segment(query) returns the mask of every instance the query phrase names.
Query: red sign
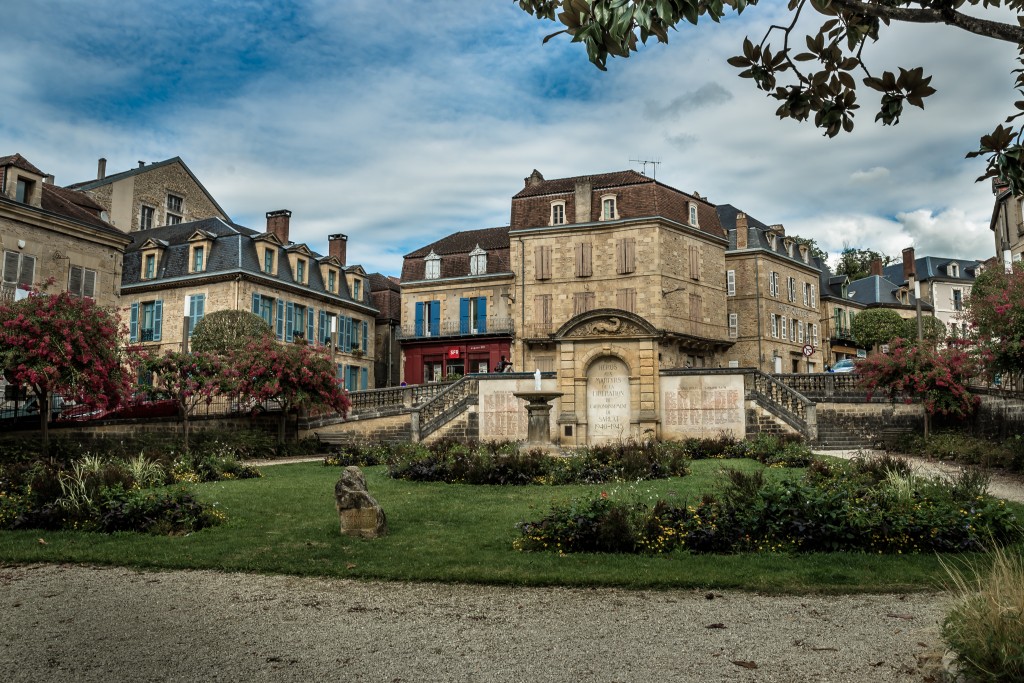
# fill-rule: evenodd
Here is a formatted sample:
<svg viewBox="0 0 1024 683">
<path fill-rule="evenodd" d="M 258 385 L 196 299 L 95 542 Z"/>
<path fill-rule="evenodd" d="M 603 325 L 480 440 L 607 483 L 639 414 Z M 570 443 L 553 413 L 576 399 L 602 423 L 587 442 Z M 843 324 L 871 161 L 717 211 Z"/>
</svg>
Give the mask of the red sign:
<svg viewBox="0 0 1024 683">
<path fill-rule="evenodd" d="M 456 359 L 460 358 L 460 348 L 449 348 L 448 351 L 448 359 Z"/>
</svg>

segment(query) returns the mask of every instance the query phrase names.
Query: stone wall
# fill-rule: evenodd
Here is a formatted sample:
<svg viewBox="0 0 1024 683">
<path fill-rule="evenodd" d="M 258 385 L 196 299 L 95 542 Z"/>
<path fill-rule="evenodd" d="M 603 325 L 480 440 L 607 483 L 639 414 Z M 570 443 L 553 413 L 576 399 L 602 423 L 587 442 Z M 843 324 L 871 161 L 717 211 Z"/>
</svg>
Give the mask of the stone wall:
<svg viewBox="0 0 1024 683">
<path fill-rule="evenodd" d="M 747 432 L 744 407 L 744 379 L 742 375 L 717 375 L 662 376 L 661 381 L 661 438 L 666 439 L 682 439 L 690 437 L 714 437 L 724 433 L 739 439 L 743 439 Z"/>
<path fill-rule="evenodd" d="M 818 443 L 821 447 L 837 449 L 871 448 L 881 443 L 896 433 L 922 433 L 924 412 L 921 404 L 885 403 L 817 403 Z"/>
<path fill-rule="evenodd" d="M 402 414 L 393 416 L 372 418 L 364 420 L 353 418 L 346 421 L 301 431 L 300 437 L 313 436 L 315 432 L 349 436 L 352 443 L 375 442 L 399 443 L 412 441 L 411 418 L 409 414 Z"/>
</svg>

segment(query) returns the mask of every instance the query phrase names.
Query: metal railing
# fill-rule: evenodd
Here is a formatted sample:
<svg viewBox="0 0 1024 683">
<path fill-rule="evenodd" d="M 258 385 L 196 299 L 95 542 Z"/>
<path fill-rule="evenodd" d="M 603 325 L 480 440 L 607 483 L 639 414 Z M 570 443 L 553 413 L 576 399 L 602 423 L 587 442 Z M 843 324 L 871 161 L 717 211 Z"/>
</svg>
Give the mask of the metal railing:
<svg viewBox="0 0 1024 683">
<path fill-rule="evenodd" d="M 14 296 L 16 288 L 13 284 L 2 283 L 0 286 L 0 303 L 10 303 L 14 301 Z"/>
<path fill-rule="evenodd" d="M 512 334 L 514 330 L 514 322 L 511 317 L 503 318 L 487 318 L 483 327 L 476 327 L 471 323 L 467 324 L 459 319 L 448 319 L 439 321 L 437 325 L 432 326 L 425 320 L 421 326 L 411 325 L 405 325 L 399 330 L 398 339 L 413 339 L 437 337 L 476 336 L 487 334 Z"/>
</svg>

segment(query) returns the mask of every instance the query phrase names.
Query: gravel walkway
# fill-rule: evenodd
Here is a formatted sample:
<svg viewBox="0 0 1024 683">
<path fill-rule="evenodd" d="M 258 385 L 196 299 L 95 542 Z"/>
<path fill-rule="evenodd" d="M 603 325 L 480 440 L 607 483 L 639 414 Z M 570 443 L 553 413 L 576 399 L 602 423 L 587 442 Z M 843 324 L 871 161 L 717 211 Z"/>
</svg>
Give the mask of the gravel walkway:
<svg viewBox="0 0 1024 683">
<path fill-rule="evenodd" d="M 888 681 L 925 681 L 936 672 L 937 624 L 943 613 L 941 600 L 934 594 L 805 597 L 781 597 L 742 593 L 664 592 L 361 582 L 205 572 L 139 572 L 122 568 L 40 565 L 0 568 L 0 669 L 6 682 L 125 681 L 529 681 L 533 683 L 572 681 L 632 682 L 693 681 L 878 683 Z"/>
</svg>

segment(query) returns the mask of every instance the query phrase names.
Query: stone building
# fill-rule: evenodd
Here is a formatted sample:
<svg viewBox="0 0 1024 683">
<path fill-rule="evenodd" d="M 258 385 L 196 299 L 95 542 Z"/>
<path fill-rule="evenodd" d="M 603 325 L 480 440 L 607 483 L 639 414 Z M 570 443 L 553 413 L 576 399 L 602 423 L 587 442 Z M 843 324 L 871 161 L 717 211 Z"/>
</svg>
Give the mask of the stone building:
<svg viewBox="0 0 1024 683">
<path fill-rule="evenodd" d="M 401 327 L 401 287 L 398 278 L 387 276 L 380 273 L 371 273 L 368 277 L 372 305 L 378 312 L 375 325 L 375 372 L 376 388 L 398 386 L 401 381 L 401 361 L 402 357 L 400 341 Z"/>
<path fill-rule="evenodd" d="M 884 277 L 909 291 L 909 303 L 913 303 L 912 274 L 920 284 L 921 299 L 926 311 L 942 322 L 952 336 L 966 336 L 969 331 L 967 322 L 963 317 L 966 301 L 970 293 L 973 281 L 983 268 L 982 262 L 976 260 L 926 256 L 915 258 L 915 251 L 912 247 L 903 250 L 903 262 L 884 267 L 883 272 Z"/>
<path fill-rule="evenodd" d="M 99 159 L 96 179 L 72 184 L 68 188 L 86 193 L 107 210 L 112 225 L 124 232 L 132 232 L 170 225 L 193 222 L 208 218 L 217 218 L 230 222 L 229 217 L 179 156 L 167 160 L 147 164 L 141 160 L 137 168 L 111 175 L 106 175 L 106 159 Z"/>
<path fill-rule="evenodd" d="M 823 345 L 822 351 L 825 364 L 830 366 L 843 359 L 862 357 L 866 354 L 866 350 L 858 345 L 852 333 L 852 326 L 856 317 L 867 305 L 851 298 L 850 278 L 846 275 L 834 275 L 827 266 L 823 266 L 820 280 L 821 330 Z"/>
<path fill-rule="evenodd" d="M 515 277 L 510 267 L 508 227 L 457 232 L 410 253 L 404 257 L 401 281 L 401 322 L 402 379 L 409 384 L 417 384 L 469 373 L 488 372 L 503 358 L 511 358 L 510 347 L 513 335 L 512 316 L 512 287 Z"/>
<path fill-rule="evenodd" d="M 1008 186 L 994 179 L 993 184 L 993 191 L 995 198 L 992 216 L 990 222 L 990 229 L 993 233 L 996 259 L 1006 267 L 1011 264 L 1020 262 L 1024 256 L 1024 197 L 1012 195 Z"/>
<path fill-rule="evenodd" d="M 131 240 L 106 221 L 104 208 L 85 194 L 54 186 L 52 177 L 37 168 L 19 154 L 0 157 L 0 249 L 3 255 L 0 277 L 0 300 L 15 299 L 17 289 L 42 283 L 52 278 L 55 284 L 49 291 L 67 290 L 93 299 L 100 305 L 118 307 L 123 253 Z"/>
<path fill-rule="evenodd" d="M 658 434 L 662 384 L 660 368 L 717 366 L 734 342 L 729 335 L 724 274 L 727 239 L 713 205 L 695 193 L 687 194 L 633 171 L 548 180 L 535 170 L 512 200 L 509 255 L 515 278 L 511 300 L 516 329 L 512 359 L 517 369 L 557 372 L 559 436 L 564 443 L 593 443 Z"/>
<path fill-rule="evenodd" d="M 820 285 L 822 265 L 813 255 L 807 245 L 786 234 L 783 225 L 767 225 L 724 203 L 716 209 L 723 228 L 727 231 L 729 243 L 725 256 L 725 283 L 727 296 L 729 337 L 736 342 L 724 356 L 728 367 L 754 367 L 766 373 L 823 372 L 824 358 L 822 351 Z"/>
<path fill-rule="evenodd" d="M 258 232 L 217 217 L 134 232 L 125 256 L 122 284 L 122 304 L 128 312 L 131 340 L 158 351 L 186 349 L 188 337 L 205 314 L 221 310 L 246 310 L 260 315 L 273 329 L 279 342 L 311 342 L 330 348 L 346 388 L 353 390 L 374 387 L 374 350 L 376 309 L 372 306 L 366 274 L 360 266 L 346 267 L 346 235 L 329 235 L 329 254 L 324 256 L 289 240 L 291 211 L 268 211 L 266 232 Z"/>
</svg>

